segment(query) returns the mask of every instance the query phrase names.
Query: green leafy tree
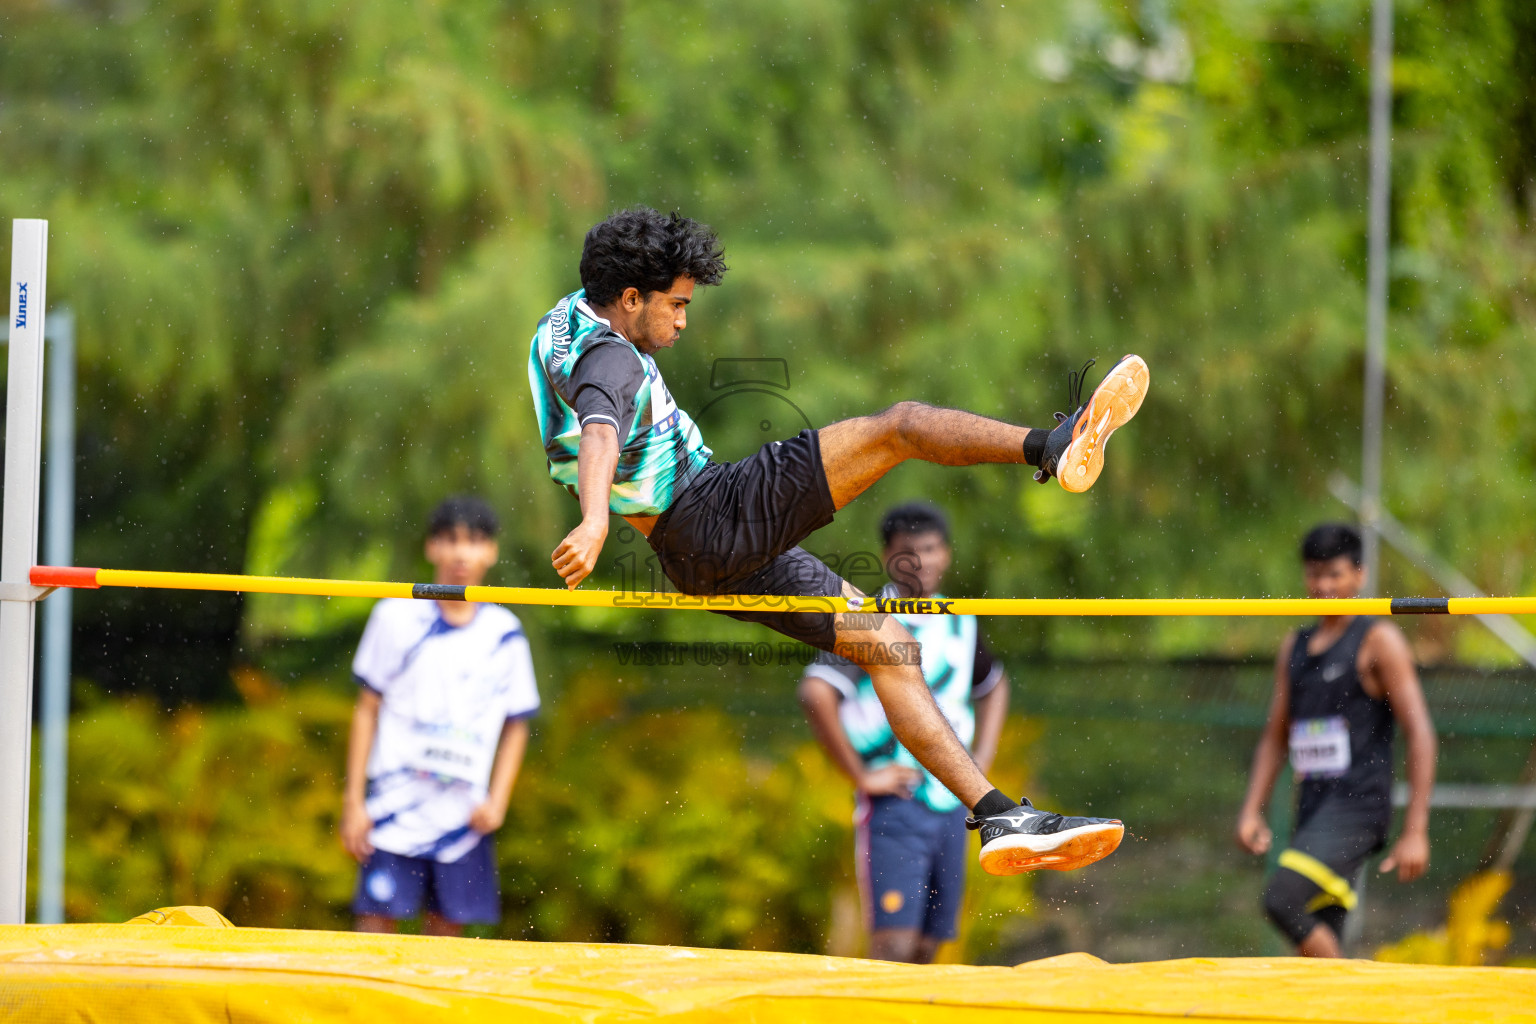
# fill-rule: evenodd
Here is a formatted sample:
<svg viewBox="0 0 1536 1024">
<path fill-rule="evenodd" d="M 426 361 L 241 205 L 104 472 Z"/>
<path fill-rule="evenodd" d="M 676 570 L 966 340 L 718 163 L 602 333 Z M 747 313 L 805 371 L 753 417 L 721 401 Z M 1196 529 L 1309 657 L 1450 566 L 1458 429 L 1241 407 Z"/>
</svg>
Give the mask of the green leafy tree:
<svg viewBox="0 0 1536 1024">
<path fill-rule="evenodd" d="M 1369 3 L 1364 1 L 935 4 L 598 0 L 520 5 L 177 0 L 163 5 L 23 5 L 0 40 L 0 133 L 25 141 L 0 170 L 8 205 L 54 221 L 54 295 L 81 314 L 81 562 L 322 575 L 412 575 L 421 516 L 447 490 L 489 494 L 512 523 L 501 580 L 553 585 L 548 559 L 575 507 L 547 481 L 522 379 L 526 341 L 538 316 L 575 281 L 580 232 L 614 205 L 683 207 L 722 231 L 733 273 L 698 303 L 685 344 L 664 365 L 685 406 L 710 408 L 715 357 L 785 359 L 795 408 L 816 425 L 911 397 L 1039 422 L 1064 402 L 1063 376 L 1089 355 L 1144 354 L 1156 380 L 1145 412 L 1119 437 L 1104 486 L 1071 503 L 1013 470 L 904 467 L 810 543 L 834 557 L 866 550 L 879 505 L 918 494 L 989 515 L 958 517 L 956 590 L 980 595 L 1293 594 L 1295 537 L 1316 518 L 1344 513 L 1326 493 L 1331 472 L 1356 473 L 1361 395 Z M 1492 591 L 1530 590 L 1534 541 L 1521 526 L 1533 460 L 1530 199 L 1536 148 L 1530 75 L 1536 20 L 1514 0 L 1398 5 L 1386 505 Z M 82 667 L 110 687 L 151 687 L 168 700 L 228 693 L 226 665 L 303 641 L 314 664 L 335 664 L 363 606 L 114 592 L 81 599 Z M 1061 620 L 1010 624 L 1011 644 L 1038 654 L 1252 652 L 1271 643 L 1263 623 L 1168 620 L 1115 626 Z M 569 615 L 541 622 L 561 636 L 717 633 L 720 623 Z M 707 436 L 723 455 L 761 442 L 757 421 L 720 407 Z M 1447 654 L 1494 658 L 1472 630 L 1443 637 Z M 1388 558 L 1388 589 L 1428 591 L 1430 582 Z M 597 586 L 617 582 L 621 557 L 647 553 L 616 538 Z"/>
</svg>

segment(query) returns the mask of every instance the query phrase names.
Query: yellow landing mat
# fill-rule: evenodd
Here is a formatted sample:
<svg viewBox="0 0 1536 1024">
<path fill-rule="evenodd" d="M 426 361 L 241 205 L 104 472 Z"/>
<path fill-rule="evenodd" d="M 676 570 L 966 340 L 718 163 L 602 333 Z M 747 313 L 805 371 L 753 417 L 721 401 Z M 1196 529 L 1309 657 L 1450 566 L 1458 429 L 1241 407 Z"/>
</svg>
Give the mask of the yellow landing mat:
<svg viewBox="0 0 1536 1024">
<path fill-rule="evenodd" d="M 33 1024 L 80 1021 L 174 1024 L 204 1020 L 248 1024 L 423 1021 L 486 1022 L 802 1022 L 1061 1021 L 1123 1024 L 1172 1019 L 1214 1022 L 1536 1022 L 1536 970 L 1410 966 L 1357 961 L 1323 963 L 1290 959 L 1197 959 L 1114 965 L 1078 953 L 1014 967 L 914 967 L 818 956 L 643 946 L 513 942 L 223 927 L 215 915 L 203 921 L 168 909 L 146 925 L 0 926 L 0 1021 Z"/>
</svg>

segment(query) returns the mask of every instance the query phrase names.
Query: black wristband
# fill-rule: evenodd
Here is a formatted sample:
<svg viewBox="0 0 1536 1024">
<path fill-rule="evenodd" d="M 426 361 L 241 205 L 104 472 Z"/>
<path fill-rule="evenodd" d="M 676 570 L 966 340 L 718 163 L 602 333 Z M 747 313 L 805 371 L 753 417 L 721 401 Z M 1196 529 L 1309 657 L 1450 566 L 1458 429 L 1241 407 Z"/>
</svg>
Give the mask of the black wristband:
<svg viewBox="0 0 1536 1024">
<path fill-rule="evenodd" d="M 1025 463 L 1034 466 L 1041 466 L 1041 462 L 1049 435 L 1049 431 L 1037 428 L 1029 428 L 1022 446 Z"/>
</svg>

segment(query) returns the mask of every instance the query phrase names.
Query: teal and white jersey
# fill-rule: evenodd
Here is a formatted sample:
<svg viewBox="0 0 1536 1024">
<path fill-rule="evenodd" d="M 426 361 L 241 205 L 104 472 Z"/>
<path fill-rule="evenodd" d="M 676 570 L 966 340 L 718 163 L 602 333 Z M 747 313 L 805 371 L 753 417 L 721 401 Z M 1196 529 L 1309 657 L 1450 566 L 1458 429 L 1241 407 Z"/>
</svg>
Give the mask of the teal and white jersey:
<svg viewBox="0 0 1536 1024">
<path fill-rule="evenodd" d="M 578 451 L 582 426 L 593 421 L 612 423 L 620 438 L 620 453 L 608 504 L 612 513 L 623 515 L 654 515 L 665 511 L 712 457 L 693 419 L 675 404 L 652 357 L 638 350 L 587 305 L 581 290 L 565 297 L 540 320 L 530 348 L 528 371 L 533 400 L 552 478 L 577 496 Z"/>
<path fill-rule="evenodd" d="M 927 615 L 900 615 L 896 617 L 911 633 L 920 646 L 922 671 L 937 704 L 962 742 L 970 749 L 975 735 L 974 701 L 993 691 L 1002 676 L 1002 666 L 994 663 L 981 637 L 975 616 Z M 867 767 L 873 770 L 893 763 L 917 769 L 923 777 L 913 797 L 934 812 L 946 813 L 960 806 L 960 802 L 896 740 L 868 675 L 853 663 L 834 655 L 824 654 L 806 669 L 805 676 L 820 678 L 834 687 L 842 697 L 839 709 L 842 728 Z M 880 595 L 884 597 L 902 596 L 890 585 Z"/>
</svg>

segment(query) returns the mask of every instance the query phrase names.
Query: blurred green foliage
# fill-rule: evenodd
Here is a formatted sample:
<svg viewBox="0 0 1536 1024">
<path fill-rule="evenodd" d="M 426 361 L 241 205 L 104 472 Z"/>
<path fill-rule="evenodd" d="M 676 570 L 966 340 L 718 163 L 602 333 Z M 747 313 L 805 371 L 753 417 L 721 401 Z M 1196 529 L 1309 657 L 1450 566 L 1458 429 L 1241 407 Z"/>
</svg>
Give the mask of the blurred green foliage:
<svg viewBox="0 0 1536 1024">
<path fill-rule="evenodd" d="M 826 952 L 834 902 L 854 906 L 851 789 L 803 734 L 788 731 L 767 750 L 745 750 L 740 727 L 721 711 L 705 708 L 636 712 L 610 677 L 589 673 L 572 680 L 558 714 L 542 719 L 516 789 L 507 824 L 496 836 L 505 911 L 497 936 L 544 940 L 655 943 Z M 247 708 L 159 710 L 143 699 L 106 698 L 75 717 L 72 727 L 65 912 L 68 920 L 123 921 L 155 905 L 212 905 L 242 926 L 348 928 L 356 868 L 338 843 L 336 831 L 351 702 L 332 688 L 317 685 L 280 690 L 256 676 L 241 681 L 254 702 Z M 1030 907 L 1027 882 L 1020 877 L 972 888 L 966 952 L 973 957 L 996 945 L 1000 930 Z M 1019 724 L 1005 749 L 1012 761 L 999 780 L 1019 789 L 1029 728 Z M 855 953 L 857 936 L 843 935 L 839 952 Z"/>
<path fill-rule="evenodd" d="M 476 933 L 517 939 L 644 942 L 858 954 L 863 944 L 854 871 L 851 788 L 810 740 L 792 696 L 793 670 L 732 665 L 719 670 L 681 666 L 579 671 L 540 715 L 497 847 L 503 891 L 503 924 Z M 1064 812 L 1121 816 L 1130 826 L 1123 848 L 1090 871 L 996 878 L 971 869 L 958 943 L 945 947 L 946 960 L 1005 964 L 1082 949 L 1115 962 L 1190 956 L 1283 955 L 1288 949 L 1258 907 L 1267 863 L 1238 850 L 1229 837 L 1271 683 L 1267 665 L 1047 665 L 1009 663 L 1015 695 L 993 778 L 1002 789 Z M 211 904 L 241 926 L 348 928 L 356 869 L 335 838 L 351 695 L 321 680 L 286 688 L 259 673 L 237 679 L 248 707 L 161 711 L 148 700 L 87 693 L 71 729 L 66 910 L 71 921 L 121 921 L 156 905 Z M 1530 750 L 1530 690 L 1516 679 L 1430 672 L 1425 689 L 1441 729 L 1441 777 L 1459 783 L 1506 783 Z M 1440 809 L 1432 817 L 1433 871 L 1413 886 L 1374 878 L 1368 888 L 1363 951 L 1442 924 L 1447 898 L 1477 866 L 1496 816 L 1492 810 Z M 1510 957 L 1536 953 L 1536 847 L 1527 843 L 1501 914 L 1512 926 Z M 1284 783 L 1270 810 L 1282 836 L 1290 821 Z M 1486 716 L 1491 706 L 1524 725 L 1517 733 Z"/>
<path fill-rule="evenodd" d="M 1295 593 L 1294 540 L 1315 519 L 1345 514 L 1324 489 L 1330 472 L 1358 473 L 1369 5 L 1365 0 L 944 2 L 584 0 L 310 3 L 305 0 L 12 3 L 0 42 L 0 189 L 6 213 L 51 219 L 50 297 L 78 311 L 81 358 L 79 563 L 153 568 L 412 577 L 423 514 L 447 490 L 487 493 L 508 518 L 501 582 L 554 584 L 546 556 L 574 519 L 575 505 L 547 480 L 524 384 L 525 346 L 537 316 L 572 287 L 581 232 L 612 208 L 637 202 L 684 210 L 721 230 L 733 272 L 695 305 L 688 335 L 663 366 L 685 407 L 710 407 L 713 359 L 784 358 L 794 407 L 815 425 L 914 397 L 1039 424 L 1064 401 L 1065 373 L 1088 356 L 1146 355 L 1156 383 L 1136 427 L 1120 435 L 1103 486 L 1070 503 L 1014 470 L 902 467 L 811 543 L 834 556 L 867 549 L 880 506 L 918 494 L 988 515 L 958 515 L 955 593 L 1002 595 L 1273 595 Z M 1536 589 L 1536 537 L 1523 527 L 1536 460 L 1530 210 L 1536 198 L 1536 17 L 1518 0 L 1398 3 L 1386 505 L 1489 591 Z M 79 601 L 78 664 L 105 687 L 155 690 L 166 702 L 229 695 L 226 666 L 303 640 L 336 665 L 364 606 L 114 591 Z M 1273 642 L 1264 623 L 1165 620 L 1117 633 L 1121 652 L 1248 654 Z M 1041 655 L 1104 653 L 1091 623 L 1019 622 L 1019 645 Z M 760 419 L 721 401 L 704 424 L 716 451 L 734 457 L 761 443 Z M 693 623 L 625 619 L 602 629 L 691 637 Z M 1427 593 L 1431 582 L 1387 555 L 1387 588 Z M 1444 654 L 1498 658 L 1471 630 L 1446 639 Z"/>
<path fill-rule="evenodd" d="M 351 704 L 330 692 L 298 690 L 275 702 L 239 708 L 160 710 L 144 699 L 109 699 L 77 714 L 71 723 L 65 907 L 67 920 L 121 921 L 143 912 L 143 901 L 217 906 L 241 923 L 281 926 L 345 927 L 352 884 L 347 857 L 334 836 Z"/>
</svg>

